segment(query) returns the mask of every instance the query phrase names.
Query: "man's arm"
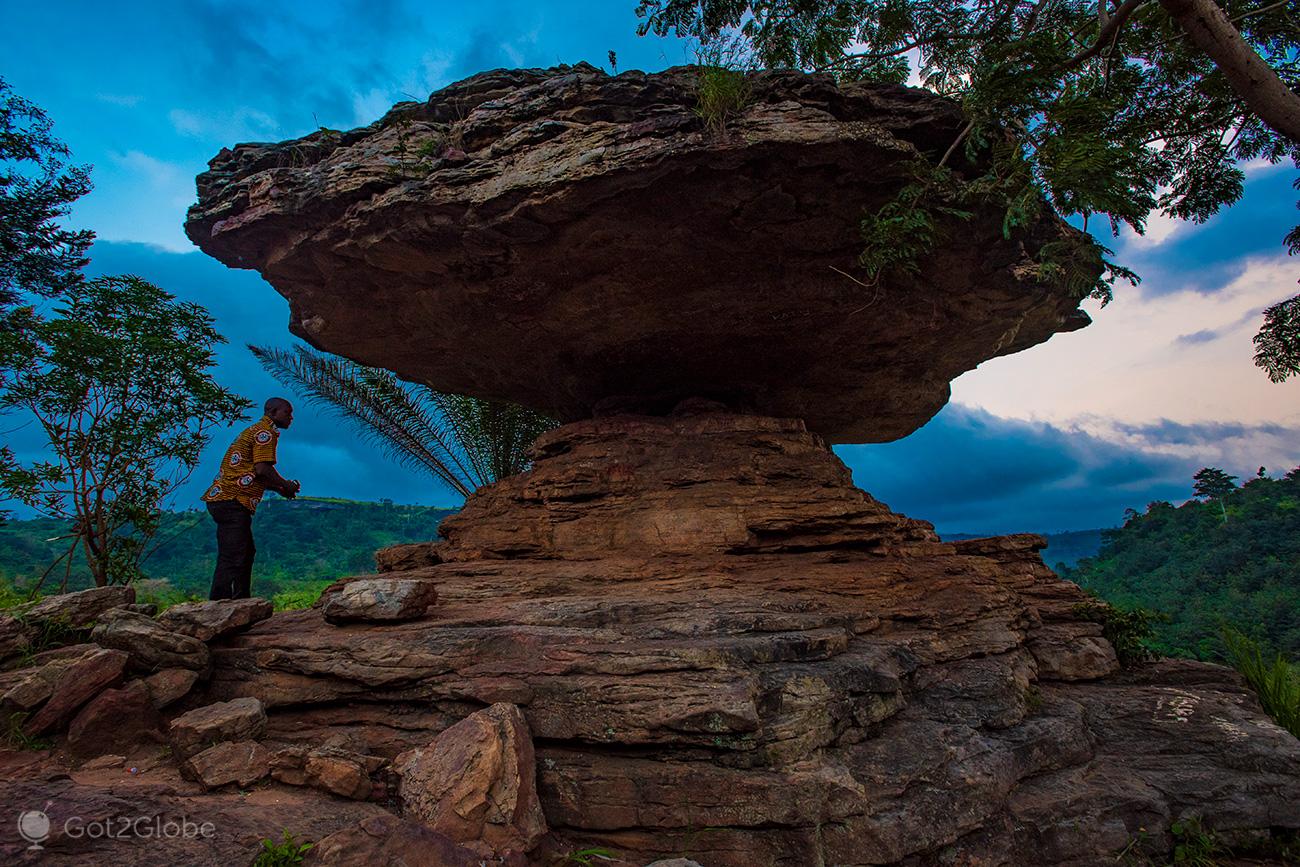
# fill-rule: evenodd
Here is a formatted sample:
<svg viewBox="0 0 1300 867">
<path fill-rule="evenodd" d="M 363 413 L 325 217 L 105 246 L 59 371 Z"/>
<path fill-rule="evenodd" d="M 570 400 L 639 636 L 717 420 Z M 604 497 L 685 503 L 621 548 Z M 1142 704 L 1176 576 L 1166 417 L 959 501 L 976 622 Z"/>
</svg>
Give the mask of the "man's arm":
<svg viewBox="0 0 1300 867">
<path fill-rule="evenodd" d="M 257 462 L 254 466 L 254 472 L 257 478 L 268 488 L 275 491 L 288 499 L 293 499 L 301 487 L 298 483 L 284 479 L 277 471 L 274 464 L 270 462 Z"/>
</svg>

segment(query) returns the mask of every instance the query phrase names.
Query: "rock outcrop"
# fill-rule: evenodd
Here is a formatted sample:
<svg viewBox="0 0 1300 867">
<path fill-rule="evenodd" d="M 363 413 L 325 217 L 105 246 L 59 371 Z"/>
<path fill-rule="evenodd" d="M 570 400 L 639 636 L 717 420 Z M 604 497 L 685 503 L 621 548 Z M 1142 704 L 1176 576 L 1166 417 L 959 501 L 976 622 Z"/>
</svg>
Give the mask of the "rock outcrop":
<svg viewBox="0 0 1300 867">
<path fill-rule="evenodd" d="M 637 865 L 674 852 L 713 867 L 765 864 L 1098 864 L 1140 838 L 1151 851 L 1168 851 L 1172 822 L 1195 815 L 1223 833 L 1256 834 L 1300 826 L 1300 742 L 1267 720 L 1236 674 L 1217 666 L 1172 660 L 1122 672 L 1099 627 L 1076 609 L 1090 599 L 1042 565 L 1037 535 L 942 543 L 927 524 L 899 516 L 851 485 L 847 470 L 819 438 L 788 420 L 710 414 L 668 418 L 623 417 L 580 421 L 541 438 L 532 471 L 479 491 L 445 527 L 436 565 L 388 574 L 437 584 L 440 602 L 417 621 L 332 627 L 318 609 L 280 614 L 214 648 L 209 699 L 257 696 L 268 704 L 267 738 L 310 745 L 345 736 L 390 759 L 451 733 L 479 708 L 504 702 L 519 707 L 535 742 L 540 803 L 551 833 L 571 847 L 605 846 Z M 387 839 L 354 831 L 349 844 Z"/>
<path fill-rule="evenodd" d="M 721 135 L 708 131 L 696 111 L 697 71 L 682 68 L 612 77 L 585 63 L 571 68 L 485 72 L 435 93 L 426 103 L 403 103 L 369 127 L 275 144 L 243 144 L 221 152 L 198 180 L 199 203 L 190 210 L 186 231 L 201 249 L 232 267 L 257 269 L 290 303 L 292 332 L 321 348 L 447 391 L 517 401 L 569 421 L 615 410 L 662 414 L 684 399 L 702 396 L 769 415 L 804 419 L 810 428 L 837 442 L 890 441 L 919 427 L 947 402 L 949 380 L 989 358 L 1020 350 L 1087 323 L 1075 292 L 1036 278 L 1043 245 L 1081 236 L 1046 215 L 1008 241 L 999 211 L 956 225 L 941 247 L 921 259 L 917 275 L 871 283 L 859 266 L 861 217 L 891 200 L 910 179 L 908 164 L 920 154 L 937 160 L 966 125 L 958 104 L 922 90 L 781 71 L 751 77 L 752 98 Z M 961 174 L 974 170 L 959 153 L 953 167 Z"/>
</svg>

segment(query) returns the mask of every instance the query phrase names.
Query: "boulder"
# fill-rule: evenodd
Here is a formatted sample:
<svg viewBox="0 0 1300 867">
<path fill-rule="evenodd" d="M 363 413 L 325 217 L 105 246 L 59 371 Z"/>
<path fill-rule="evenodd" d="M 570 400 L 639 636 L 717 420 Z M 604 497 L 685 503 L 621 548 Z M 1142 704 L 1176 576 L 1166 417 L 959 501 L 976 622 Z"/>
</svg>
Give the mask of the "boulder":
<svg viewBox="0 0 1300 867">
<path fill-rule="evenodd" d="M 165 708 L 189 694 L 198 679 L 198 672 L 185 668 L 165 668 L 145 678 L 144 683 L 148 689 L 153 707 L 157 709 Z"/>
<path fill-rule="evenodd" d="M 440 563 L 439 544 L 430 542 L 413 543 L 393 545 L 377 550 L 375 556 L 377 571 L 381 573 L 409 571 Z"/>
<path fill-rule="evenodd" d="M 107 610 L 134 603 L 136 595 L 134 588 L 128 585 L 109 585 L 44 598 L 31 607 L 24 610 L 22 617 L 29 624 L 55 622 L 72 627 L 83 627 L 97 621 Z"/>
<path fill-rule="evenodd" d="M 917 274 L 889 274 L 874 282 L 860 267 L 862 216 L 891 201 L 912 178 L 908 166 L 920 154 L 937 161 L 967 124 L 958 103 L 923 90 L 786 70 L 751 75 L 752 99 L 728 122 L 725 136 L 707 129 L 698 113 L 698 69 L 613 75 L 583 64 L 544 70 L 495 70 L 453 84 L 420 103 L 402 103 L 370 127 L 273 144 L 241 144 L 217 154 L 201 177 L 185 230 L 199 248 L 233 267 L 255 269 L 290 302 L 290 330 L 316 347 L 454 393 L 509 400 L 569 421 L 617 411 L 663 414 L 685 399 L 704 397 L 767 415 L 798 418 L 834 442 L 888 441 L 914 431 L 946 404 L 951 379 L 992 357 L 1016 352 L 1088 323 L 1078 290 L 1036 277 L 1044 245 L 1084 238 L 1044 209 L 1006 238 L 1001 214 L 989 209 L 966 221 L 940 219 L 946 242 L 919 259 Z M 948 164 L 960 176 L 975 177 L 988 167 L 984 156 L 971 163 L 960 150 Z M 1101 273 L 1101 261 L 1088 255 L 1087 276 Z"/>
<path fill-rule="evenodd" d="M 266 728 L 266 716 L 262 701 L 250 697 L 210 704 L 187 712 L 173 719 L 169 727 L 169 736 L 176 753 L 183 757 L 188 757 L 210 746 L 223 741 L 236 741 L 255 740 L 261 737 Z"/>
<path fill-rule="evenodd" d="M 67 746 L 70 753 L 78 758 L 87 758 L 114 752 L 122 752 L 137 744 L 158 742 L 162 740 L 159 730 L 159 717 L 152 703 L 148 689 L 143 681 L 133 680 L 119 688 L 105 690 L 85 705 L 70 724 L 67 737 Z"/>
<path fill-rule="evenodd" d="M 372 867 L 376 865 L 424 865 L 431 867 L 480 867 L 484 862 L 481 856 L 458 845 L 448 837 L 416 821 L 385 814 L 366 819 L 354 826 L 336 832 L 316 843 L 307 854 L 304 864 L 334 867 Z"/>
<path fill-rule="evenodd" d="M 78 658 L 77 657 L 56 659 L 23 671 L 20 679 L 0 696 L 0 707 L 7 711 L 30 711 L 49 699 L 62 675 Z"/>
<path fill-rule="evenodd" d="M 181 765 L 182 773 L 188 778 L 200 782 L 207 790 L 234 783 L 242 787 L 247 786 L 267 776 L 270 771 L 270 754 L 259 742 L 249 740 L 218 743 L 186 759 Z"/>
<path fill-rule="evenodd" d="M 399 792 L 406 816 L 415 817 L 460 844 L 485 853 L 528 852 L 548 831 L 537 793 L 533 746 L 528 726 L 517 707 L 501 702 L 471 715 L 437 736 L 427 747 L 406 752 L 394 759 L 393 769 L 400 777 Z"/>
<path fill-rule="evenodd" d="M 173 632 L 193 637 L 205 643 L 231 633 L 242 630 L 270 616 L 273 610 L 271 601 L 263 598 L 204 601 L 178 604 L 167 609 L 157 618 L 160 625 Z"/>
<path fill-rule="evenodd" d="M 326 744 L 314 749 L 296 745 L 282 747 L 273 751 L 271 761 L 271 774 L 277 781 L 291 785 L 312 787 L 354 800 L 364 800 L 371 796 L 374 789 L 370 775 L 387 762 L 380 757 L 363 754 Z"/>
<path fill-rule="evenodd" d="M 129 653 L 133 667 L 145 671 L 155 671 L 162 668 L 177 667 L 199 670 L 205 669 L 209 661 L 208 649 L 203 642 L 195 638 L 169 630 L 150 617 L 134 612 L 119 609 L 106 612 L 92 633 L 93 640 L 101 645 L 122 650 Z"/>
<path fill-rule="evenodd" d="M 127 654 L 117 650 L 100 648 L 92 650 L 59 671 L 49 698 L 39 710 L 25 722 L 23 729 L 29 735 L 36 736 L 61 727 L 68 722 L 79 708 L 106 688 L 113 686 L 121 680 L 128 660 Z"/>
<path fill-rule="evenodd" d="M 421 617 L 429 606 L 436 602 L 437 592 L 433 582 L 419 579 L 390 577 L 351 580 L 325 599 L 322 609 L 325 619 L 331 623 L 364 622 L 385 622 L 407 620 Z"/>
<path fill-rule="evenodd" d="M 18 656 L 25 652 L 30 646 L 30 630 L 22 621 L 8 614 L 0 614 L 0 663 L 13 657 Z"/>
</svg>

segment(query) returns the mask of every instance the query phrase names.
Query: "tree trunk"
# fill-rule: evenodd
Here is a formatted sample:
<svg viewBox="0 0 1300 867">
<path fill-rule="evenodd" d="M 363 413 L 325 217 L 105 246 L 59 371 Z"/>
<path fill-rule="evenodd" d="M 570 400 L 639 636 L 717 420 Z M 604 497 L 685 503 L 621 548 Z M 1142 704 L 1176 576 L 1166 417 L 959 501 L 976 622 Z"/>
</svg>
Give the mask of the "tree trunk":
<svg viewBox="0 0 1300 867">
<path fill-rule="evenodd" d="M 1209 56 L 1228 79 L 1233 89 L 1243 100 L 1248 108 L 1278 134 L 1300 145 L 1300 95 L 1290 90 L 1273 69 L 1264 62 L 1231 22 L 1223 10 L 1212 0 L 1159 0 L 1160 4 L 1188 35 L 1192 42 Z"/>
</svg>

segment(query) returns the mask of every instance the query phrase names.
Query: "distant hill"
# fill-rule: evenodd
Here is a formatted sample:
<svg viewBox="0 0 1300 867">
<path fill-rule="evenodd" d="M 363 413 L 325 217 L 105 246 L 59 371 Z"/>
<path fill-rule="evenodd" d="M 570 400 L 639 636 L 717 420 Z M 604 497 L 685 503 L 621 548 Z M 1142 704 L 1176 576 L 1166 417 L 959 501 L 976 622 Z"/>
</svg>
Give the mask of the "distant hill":
<svg viewBox="0 0 1300 867">
<path fill-rule="evenodd" d="M 1157 626 L 1156 645 L 1165 653 L 1212 658 L 1219 652 L 1220 625 L 1229 624 L 1269 647 L 1295 658 L 1300 655 L 1300 470 L 1285 479 L 1252 479 L 1226 496 L 1223 503 L 1192 500 L 1177 508 L 1168 502 L 1151 503 L 1144 514 L 1132 513 L 1122 528 L 1106 531 L 1104 544 L 1095 556 L 1083 559 L 1062 574 L 1119 607 L 1142 607 L 1167 615 L 1171 621 Z"/>
<path fill-rule="evenodd" d="M 435 539 L 438 523 L 454 510 L 320 498 L 279 499 L 270 497 L 261 504 L 254 519 L 254 532 L 258 551 L 254 569 L 254 593 L 269 596 L 281 591 L 374 569 L 372 553 L 378 548 L 395 543 Z M 166 514 L 158 538 L 161 544 L 143 566 L 150 578 L 163 579 L 182 593 L 207 596 L 215 557 L 214 524 L 206 511 L 193 510 Z M 60 522 L 39 519 L 10 522 L 0 527 L 0 579 L 22 586 L 36 579 L 67 545 L 49 541 L 65 532 Z M 70 588 L 88 587 L 89 572 L 74 567 Z M 45 585 L 51 590 L 63 574 L 61 569 Z"/>
<path fill-rule="evenodd" d="M 1054 533 L 1042 533 L 1048 540 L 1048 547 L 1042 551 L 1042 557 L 1045 563 L 1057 569 L 1062 565 L 1072 568 L 1081 558 L 1093 556 L 1101 549 L 1104 529 L 1089 529 Z M 966 539 L 981 538 L 989 534 L 948 533 L 942 535 L 942 539 L 952 541 Z"/>
</svg>

